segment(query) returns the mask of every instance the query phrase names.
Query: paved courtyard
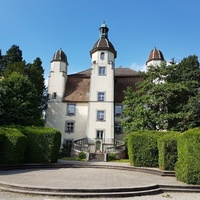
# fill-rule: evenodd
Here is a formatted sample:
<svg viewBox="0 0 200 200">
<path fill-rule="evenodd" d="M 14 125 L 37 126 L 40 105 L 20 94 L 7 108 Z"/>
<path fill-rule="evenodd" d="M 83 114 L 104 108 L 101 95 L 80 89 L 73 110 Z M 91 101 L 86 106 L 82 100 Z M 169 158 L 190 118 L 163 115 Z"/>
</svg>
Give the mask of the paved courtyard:
<svg viewBox="0 0 200 200">
<path fill-rule="evenodd" d="M 29 169 L 1 170 L 0 171 L 0 182 L 3 183 L 22 186 L 62 189 L 68 188 L 91 189 L 117 188 L 126 187 L 139 187 L 153 185 L 157 184 L 162 185 L 174 185 L 185 186 L 186 184 L 177 181 L 175 177 L 164 177 L 157 175 L 146 173 L 134 171 L 121 170 L 115 169 L 95 168 L 91 168 L 87 167 L 79 168 L 77 167 L 73 168 L 69 168 Z M 127 200 L 148 200 L 173 199 L 188 199 L 193 200 L 200 199 L 200 193 L 170 193 L 172 192 L 155 195 L 151 195 L 138 197 L 114 198 L 97 198 L 100 200 L 122 199 Z M 8 192 L 0 191 L 0 200 L 10 199 L 17 200 L 53 200 L 68 199 L 66 200 L 75 199 L 83 199 L 81 198 L 73 198 L 29 195 Z M 110 165 L 129 166 L 128 162 L 123 164 L 122 163 L 116 164 L 110 163 Z M 84 200 L 91 199 L 98 199 L 96 198 L 84 198 Z M 97 163 L 103 165 L 108 163 Z"/>
</svg>

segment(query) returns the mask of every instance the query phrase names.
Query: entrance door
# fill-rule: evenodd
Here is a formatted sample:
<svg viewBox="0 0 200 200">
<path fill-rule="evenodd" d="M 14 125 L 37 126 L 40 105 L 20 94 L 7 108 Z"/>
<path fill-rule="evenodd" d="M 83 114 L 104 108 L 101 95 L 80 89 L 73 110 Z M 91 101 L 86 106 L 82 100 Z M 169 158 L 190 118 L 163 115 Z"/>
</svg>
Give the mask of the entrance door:
<svg viewBox="0 0 200 200">
<path fill-rule="evenodd" d="M 96 141 L 96 152 L 100 152 L 101 148 L 101 142 L 100 141 Z"/>
</svg>

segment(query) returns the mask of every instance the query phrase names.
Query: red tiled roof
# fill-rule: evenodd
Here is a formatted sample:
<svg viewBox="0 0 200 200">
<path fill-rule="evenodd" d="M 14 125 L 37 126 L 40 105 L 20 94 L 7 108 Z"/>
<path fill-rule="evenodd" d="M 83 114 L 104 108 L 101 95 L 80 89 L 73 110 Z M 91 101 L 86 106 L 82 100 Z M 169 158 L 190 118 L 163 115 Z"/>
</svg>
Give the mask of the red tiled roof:
<svg viewBox="0 0 200 200">
<path fill-rule="evenodd" d="M 78 73 L 70 75 L 68 75 L 65 91 L 64 99 L 64 102 L 87 102 L 89 101 L 90 83 L 90 79 L 91 69 L 89 69 Z M 138 73 L 138 72 L 129 68 L 125 68 L 119 67 L 121 68 L 115 68 L 115 79 L 114 94 L 114 98 L 115 102 L 122 102 L 124 98 L 124 92 L 123 92 L 129 85 L 133 90 L 137 90 L 136 89 L 135 83 L 142 80 L 142 78 Z"/>
</svg>

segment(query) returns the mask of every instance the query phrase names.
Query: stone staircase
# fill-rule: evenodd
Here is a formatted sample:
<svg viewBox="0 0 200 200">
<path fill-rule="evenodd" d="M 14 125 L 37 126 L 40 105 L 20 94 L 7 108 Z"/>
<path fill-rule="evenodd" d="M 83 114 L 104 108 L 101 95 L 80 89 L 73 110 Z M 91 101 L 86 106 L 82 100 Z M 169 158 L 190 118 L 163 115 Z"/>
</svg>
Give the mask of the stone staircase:
<svg viewBox="0 0 200 200">
<path fill-rule="evenodd" d="M 102 153 L 90 153 L 89 157 L 89 161 L 94 162 L 104 162 L 104 154 Z"/>
</svg>

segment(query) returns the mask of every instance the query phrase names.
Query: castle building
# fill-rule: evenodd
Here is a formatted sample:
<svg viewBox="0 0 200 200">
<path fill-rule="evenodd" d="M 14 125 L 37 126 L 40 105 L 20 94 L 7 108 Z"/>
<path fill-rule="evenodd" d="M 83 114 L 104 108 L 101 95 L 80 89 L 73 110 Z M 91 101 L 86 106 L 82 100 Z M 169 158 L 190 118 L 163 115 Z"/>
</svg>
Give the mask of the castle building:
<svg viewBox="0 0 200 200">
<path fill-rule="evenodd" d="M 120 125 L 121 116 L 123 108 L 122 102 L 124 99 L 124 95 L 123 91 L 129 86 L 134 90 L 136 90 L 135 84 L 143 79 L 138 73 L 138 72 L 129 68 L 122 68 L 124 67 L 115 68 L 115 60 L 117 57 L 117 52 L 108 38 L 109 29 L 104 22 L 99 29 L 100 36 L 90 52 L 91 60 L 91 68 L 74 74 L 68 74 L 68 60 L 66 54 L 61 50 L 59 50 L 55 53 L 51 62 L 51 67 L 48 84 L 48 91 L 49 95 L 48 108 L 46 114 L 46 125 L 58 129 L 62 134 L 62 144 L 68 144 L 82 139 L 86 141 L 87 150 L 92 153 L 95 152 L 105 152 L 107 148 L 112 147 L 115 143 L 116 140 L 123 140 L 124 136 L 122 127 Z M 164 59 L 161 51 L 154 49 L 150 53 L 147 63 L 147 67 L 153 64 L 160 64 Z"/>
</svg>

